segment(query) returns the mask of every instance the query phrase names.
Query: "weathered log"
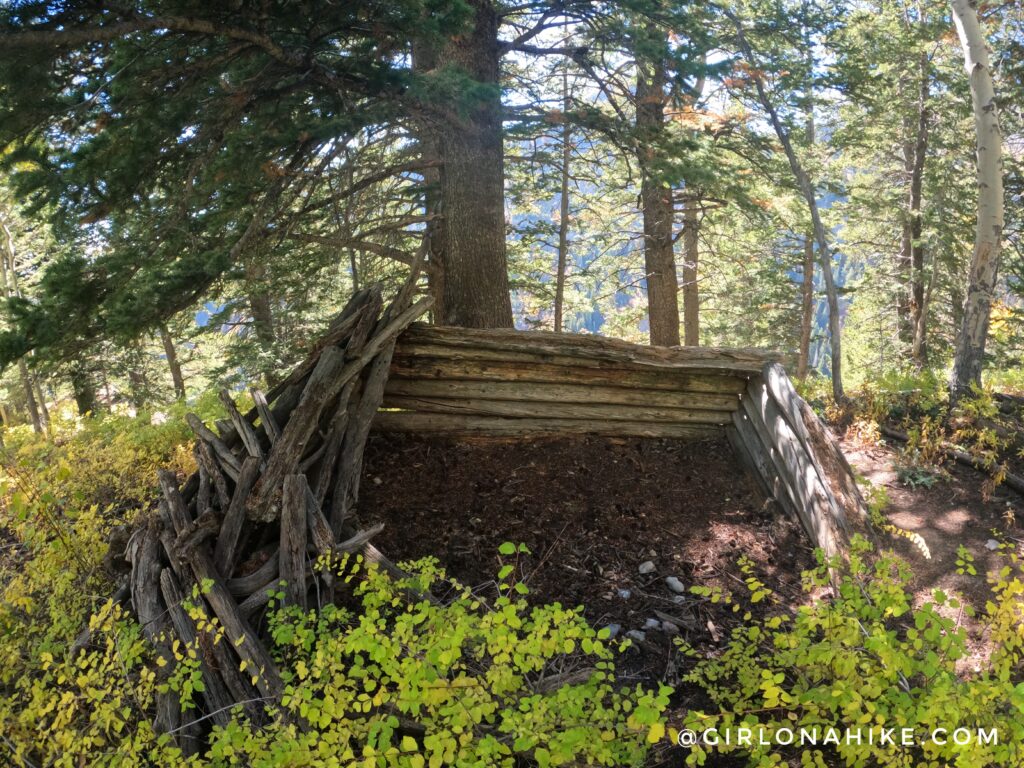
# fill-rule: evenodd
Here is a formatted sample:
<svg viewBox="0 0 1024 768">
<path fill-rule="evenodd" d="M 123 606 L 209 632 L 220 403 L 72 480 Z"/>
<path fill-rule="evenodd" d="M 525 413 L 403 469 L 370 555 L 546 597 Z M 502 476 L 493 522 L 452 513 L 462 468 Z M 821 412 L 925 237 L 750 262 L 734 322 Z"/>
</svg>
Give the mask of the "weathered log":
<svg viewBox="0 0 1024 768">
<path fill-rule="evenodd" d="M 168 674 L 173 668 L 174 658 L 166 642 L 164 634 L 168 627 L 165 609 L 159 594 L 159 579 L 162 568 L 159 555 L 160 545 L 158 522 L 150 518 L 144 526 L 138 529 L 129 541 L 128 554 L 132 567 L 130 579 L 130 592 L 135 613 L 144 634 L 154 647 L 159 657 L 163 659 L 163 668 Z M 165 693 L 156 692 L 156 716 L 155 727 L 158 733 L 179 732 L 182 725 L 182 715 L 179 696 L 173 691 L 169 690 Z"/>
<path fill-rule="evenodd" d="M 244 446 L 249 456 L 262 460 L 263 452 L 260 441 L 253 427 L 238 410 L 232 397 L 226 389 L 221 389 L 218 395 L 228 414 L 235 433 L 239 435 Z"/>
<path fill-rule="evenodd" d="M 215 638 L 211 638 L 207 629 L 207 636 L 202 646 L 204 658 L 210 666 L 212 674 L 218 675 L 228 690 L 234 702 L 241 704 L 254 723 L 261 723 L 260 709 L 254 706 L 254 699 L 258 694 L 250 675 L 241 673 L 237 658 L 224 642 L 214 642 Z M 188 566 L 171 560 L 169 568 L 165 568 L 161 575 L 161 589 L 164 582 L 163 573 L 172 573 L 177 591 L 183 598 L 185 594 L 181 586 L 182 581 L 190 583 L 191 576 Z M 196 604 L 208 616 L 209 605 L 199 590 L 193 590 L 200 594 L 189 594 L 188 599 Z M 166 551 L 170 551 L 172 540 L 170 533 L 165 530 L 161 536 Z"/>
<path fill-rule="evenodd" d="M 199 495 L 204 480 L 214 488 L 221 510 L 226 509 L 230 499 L 225 479 L 220 467 L 211 450 L 210 446 L 202 440 L 197 440 L 195 446 L 194 453 L 199 470 L 200 488 Z"/>
<path fill-rule="evenodd" d="M 726 436 L 736 456 L 745 470 L 755 482 L 757 489 L 764 498 L 774 500 L 775 493 L 759 466 L 745 441 L 741 436 L 735 424 L 726 427 Z"/>
<path fill-rule="evenodd" d="M 861 533 L 865 532 L 868 515 L 867 507 L 857 486 L 852 470 L 832 436 L 797 392 L 782 366 L 776 363 L 765 365 L 762 375 L 764 390 L 778 408 L 797 437 L 805 453 L 815 468 L 833 510 L 834 522 L 844 542 L 849 540 L 855 526 Z"/>
<path fill-rule="evenodd" d="M 776 446 L 773 437 L 758 408 L 747 396 L 742 402 L 742 409 L 747 419 L 746 424 L 757 434 L 753 445 L 760 446 L 771 465 L 782 486 L 786 489 L 794 510 L 806 531 L 813 537 L 815 536 L 813 517 L 809 514 L 807 503 L 811 493 L 803 494 L 805 490 L 798 486 L 796 479 L 785 463 L 785 459 Z"/>
<path fill-rule="evenodd" d="M 354 359 L 346 361 L 343 354 L 335 346 L 325 349 L 311 375 L 303 395 L 268 458 L 266 468 L 250 499 L 248 510 L 253 519 L 267 521 L 275 519 L 278 513 L 277 502 L 284 476 L 293 472 L 297 466 L 307 440 L 315 429 L 324 408 L 377 354 L 410 323 L 430 307 L 432 300 L 429 296 L 398 315 L 368 341 L 360 354 Z"/>
<path fill-rule="evenodd" d="M 706 393 L 738 396 L 745 391 L 749 375 L 698 372 L 670 369 L 657 371 L 619 366 L 596 368 L 532 361 L 526 364 L 504 361 L 499 358 L 488 360 L 477 360 L 409 355 L 399 344 L 396 348 L 389 380 L 459 380 L 516 384 L 521 382 L 644 389 L 677 393 Z"/>
<path fill-rule="evenodd" d="M 243 462 L 235 489 L 225 512 L 221 529 L 214 549 L 214 563 L 217 570 L 223 577 L 228 578 L 233 571 L 235 563 L 239 538 L 245 519 L 246 506 L 249 494 L 258 477 L 260 466 L 260 458 L 249 456 Z"/>
<path fill-rule="evenodd" d="M 186 414 L 186 420 L 198 438 L 212 449 L 218 460 L 225 471 L 233 480 L 237 479 L 240 468 L 240 462 L 225 443 L 194 414 Z"/>
<path fill-rule="evenodd" d="M 667 391 L 639 388 L 583 384 L 510 381 L 485 382 L 455 379 L 390 379 L 386 384 L 383 408 L 392 407 L 393 398 L 417 398 L 465 400 L 493 400 L 586 405 L 598 404 L 636 406 L 659 408 L 688 408 L 732 412 L 740 406 L 738 394 L 721 394 L 702 392 Z"/>
<path fill-rule="evenodd" d="M 300 474 L 293 474 L 285 477 L 284 483 L 280 530 L 280 578 L 285 581 L 285 604 L 306 608 L 306 557 L 307 525 L 306 511 L 308 486 L 305 476 Z"/>
<path fill-rule="evenodd" d="M 692 360 L 681 358 L 676 360 L 646 361 L 637 356 L 618 356 L 613 354 L 588 356 L 586 350 L 534 348 L 524 341 L 515 347 L 505 348 L 501 346 L 450 346 L 438 343 L 416 343 L 403 339 L 401 350 L 402 356 L 426 357 L 466 361 L 488 361 L 519 364 L 529 364 L 540 363 L 578 368 L 642 370 L 653 371 L 684 371 L 696 373 L 750 376 L 757 376 L 765 361 L 764 357 L 742 361 L 711 357 Z M 581 338 L 574 334 L 564 334 L 566 338 Z"/>
<path fill-rule="evenodd" d="M 766 397 L 762 385 L 751 382 L 749 397 L 743 400 L 743 406 L 764 445 L 768 448 L 778 475 L 789 490 L 805 529 L 815 545 L 822 548 L 829 556 L 836 554 L 842 547 L 842 532 L 838 530 L 834 505 L 829 499 L 829 493 L 822 482 L 809 458 L 789 424 L 783 418 L 772 400 Z"/>
<path fill-rule="evenodd" d="M 307 483 L 306 520 L 309 531 L 309 540 L 314 551 L 319 555 L 326 555 L 332 552 L 335 542 L 335 537 L 328 521 L 321 509 L 321 505 Z"/>
<path fill-rule="evenodd" d="M 338 317 L 333 321 L 327 333 L 318 340 L 305 360 L 301 363 L 284 379 L 272 388 L 266 398 L 272 402 L 279 398 L 289 388 L 298 384 L 314 370 L 323 351 L 344 341 L 368 311 L 367 304 L 380 296 L 380 285 L 374 285 L 360 290 L 354 294 Z M 278 423 L 284 421 L 279 418 Z"/>
<path fill-rule="evenodd" d="M 262 695 L 277 698 L 283 690 L 283 684 L 275 665 L 256 634 L 242 615 L 216 570 L 209 555 L 201 548 L 188 553 L 188 561 L 196 581 L 204 587 L 203 594 L 215 616 L 219 619 L 227 637 L 242 660 L 251 668 L 256 680 L 255 684 Z M 167 516 L 174 530 L 180 533 L 189 522 L 187 512 L 179 492 L 174 474 L 167 471 L 162 471 L 158 474 L 165 502 L 159 507 Z"/>
<path fill-rule="evenodd" d="M 537 419 L 556 418 L 590 421 L 612 421 L 651 422 L 661 424 L 709 424 L 724 425 L 730 422 L 730 412 L 718 410 L 702 410 L 694 408 L 668 408 L 596 403 L 588 404 L 486 399 L 468 399 L 405 397 L 392 396 L 387 399 L 387 407 L 420 413 L 461 414 L 472 416 L 494 416 Z"/>
<path fill-rule="evenodd" d="M 776 467 L 771 446 L 764 442 L 765 437 L 764 432 L 755 429 L 754 423 L 744 409 L 733 414 L 733 424 L 759 475 L 768 487 L 770 498 L 774 498 L 785 511 L 796 521 L 804 525 L 804 515 L 796 501 L 788 484 L 784 482 Z"/>
<path fill-rule="evenodd" d="M 346 385 L 339 396 L 335 406 L 335 411 L 328 426 L 327 434 L 324 439 L 323 452 L 313 473 L 312 493 L 318 507 L 322 505 L 330 485 L 341 448 L 349 418 L 349 410 L 355 406 L 350 399 L 359 380 L 354 379 Z"/>
<path fill-rule="evenodd" d="M 230 723 L 232 706 L 236 703 L 229 692 L 212 658 L 207 658 L 206 653 L 212 654 L 212 648 L 204 647 L 199 638 L 195 623 L 182 606 L 185 598 L 177 579 L 170 568 L 164 568 L 160 574 L 160 586 L 177 638 L 186 646 L 195 646 L 201 653 L 201 671 L 203 675 L 204 689 L 202 694 L 207 704 L 207 714 L 217 725 L 226 726 Z"/>
<path fill-rule="evenodd" d="M 226 583 L 230 593 L 237 597 L 245 597 L 251 594 L 267 583 L 273 583 L 279 571 L 279 551 L 276 544 L 266 561 L 256 570 L 249 574 L 229 579 Z"/>
<path fill-rule="evenodd" d="M 255 405 L 254 406 L 264 433 L 272 446 L 280 435 L 280 428 L 271 411 L 269 403 L 265 395 L 260 390 L 252 389 L 250 391 Z"/>
<path fill-rule="evenodd" d="M 625 437 L 679 438 L 690 439 L 722 435 L 724 430 L 722 426 L 710 424 L 661 424 L 653 422 L 605 421 L 548 418 L 544 419 L 490 417 L 486 416 L 466 416 L 451 414 L 433 414 L 393 411 L 382 411 L 377 414 L 373 425 L 376 430 L 384 432 L 408 432 L 428 434 L 509 436 L 552 435 L 571 435 L 586 434 Z"/>
<path fill-rule="evenodd" d="M 338 394 L 345 384 L 340 378 L 345 365 L 344 353 L 336 347 L 330 347 L 324 351 L 310 377 L 300 401 L 267 458 L 265 469 L 248 501 L 247 507 L 249 518 L 263 522 L 268 522 L 278 517 L 280 493 L 285 476 L 294 472 L 297 468 L 308 441 L 315 430 L 323 409 Z"/>
<path fill-rule="evenodd" d="M 338 459 L 335 473 L 336 477 L 331 503 L 330 521 L 335 537 L 339 537 L 357 499 L 365 444 L 373 421 L 382 402 L 395 344 L 393 340 L 378 353 L 370 365 L 362 389 L 360 401 L 347 420 L 341 453 Z"/>
<path fill-rule="evenodd" d="M 548 358 L 569 360 L 570 364 L 597 367 L 610 363 L 652 368 L 685 368 L 759 374 L 765 363 L 780 359 L 781 354 L 757 349 L 702 347 L 647 347 L 605 337 L 537 331 L 526 332 L 501 329 L 471 329 L 413 324 L 403 336 L 401 347 L 405 355 L 418 353 L 463 356 L 469 359 L 489 359 L 516 360 L 520 354 L 526 359 Z"/>
</svg>

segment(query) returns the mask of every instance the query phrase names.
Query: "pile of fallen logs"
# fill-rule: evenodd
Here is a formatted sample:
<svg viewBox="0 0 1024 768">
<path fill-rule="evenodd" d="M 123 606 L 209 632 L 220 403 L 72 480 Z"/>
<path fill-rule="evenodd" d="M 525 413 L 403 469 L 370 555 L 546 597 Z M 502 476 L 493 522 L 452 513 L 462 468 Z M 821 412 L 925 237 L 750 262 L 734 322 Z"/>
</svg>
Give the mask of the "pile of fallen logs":
<svg viewBox="0 0 1024 768">
<path fill-rule="evenodd" d="M 319 556 L 361 551 L 392 568 L 369 541 L 381 529 L 353 530 L 351 516 L 358 494 L 364 443 L 381 402 L 397 336 L 429 307 L 429 297 L 414 303 L 412 279 L 385 310 L 379 286 L 359 291 L 330 325 L 308 358 L 266 394 L 253 391 L 254 408 L 242 414 L 226 390 L 220 396 L 230 418 L 210 428 L 193 414 L 187 418 L 197 437 L 195 454 L 198 470 L 180 487 L 173 472 L 160 473 L 160 509 L 135 531 L 127 548 L 132 568 L 128 592 L 143 631 L 169 663 L 174 639 L 198 647 L 204 686 L 198 708 L 183 712 L 174 692 L 162 693 L 157 701 L 156 730 L 171 733 L 187 754 L 197 749 L 209 724 L 227 724 L 236 705 L 257 723 L 265 716 L 265 705 L 281 697 L 282 679 L 260 635 L 260 619 L 272 592 L 283 590 L 286 604 L 307 606 L 311 595 L 322 602 L 334 599 L 332 577 L 313 568 Z M 207 622 L 195 622 L 196 608 L 220 627 L 227 642 L 214 642 Z"/>
</svg>

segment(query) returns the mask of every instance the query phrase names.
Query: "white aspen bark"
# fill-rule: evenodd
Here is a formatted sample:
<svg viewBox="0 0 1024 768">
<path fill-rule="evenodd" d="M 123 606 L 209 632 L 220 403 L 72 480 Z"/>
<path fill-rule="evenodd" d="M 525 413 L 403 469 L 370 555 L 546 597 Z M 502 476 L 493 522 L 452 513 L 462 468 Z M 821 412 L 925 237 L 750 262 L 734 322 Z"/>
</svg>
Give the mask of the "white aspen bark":
<svg viewBox="0 0 1024 768">
<path fill-rule="evenodd" d="M 562 154 L 560 198 L 559 237 L 556 272 L 556 286 L 554 304 L 554 332 L 563 332 L 564 295 L 569 251 L 569 222 L 570 208 L 569 193 L 572 149 L 571 142 L 572 128 L 568 115 L 570 106 L 569 99 L 568 72 L 564 68 L 562 73 L 563 107 Z"/>
<path fill-rule="evenodd" d="M 988 50 L 978 18 L 975 0 L 952 0 L 953 20 L 963 48 L 965 67 L 969 77 L 977 138 L 977 165 L 978 203 L 975 242 L 962 321 L 959 332 L 950 383 L 951 403 L 970 392 L 971 385 L 979 385 L 989 325 L 990 311 L 998 272 L 1003 220 L 1002 142 Z"/>
</svg>

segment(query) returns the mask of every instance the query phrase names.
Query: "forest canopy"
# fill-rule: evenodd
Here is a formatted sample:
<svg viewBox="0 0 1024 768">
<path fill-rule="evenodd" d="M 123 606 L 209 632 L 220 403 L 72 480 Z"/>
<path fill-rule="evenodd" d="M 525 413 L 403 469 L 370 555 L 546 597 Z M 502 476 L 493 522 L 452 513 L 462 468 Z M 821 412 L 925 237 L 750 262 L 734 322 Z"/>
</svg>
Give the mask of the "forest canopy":
<svg viewBox="0 0 1024 768">
<path fill-rule="evenodd" d="M 204 381 L 203 348 L 226 349 L 228 363 L 212 376 L 275 376 L 354 290 L 374 281 L 396 286 L 423 245 L 427 253 L 423 289 L 435 297 L 434 322 L 475 327 L 518 327 L 607 334 L 657 344 L 760 346 L 782 350 L 801 379 L 810 370 L 831 377 L 836 398 L 866 370 L 950 365 L 963 332 L 965 387 L 977 382 L 982 359 L 1016 369 L 1021 349 L 1019 306 L 1024 18 L 1017 3 L 879 2 L 756 0 L 714 3 L 441 0 L 376 3 L 8 3 L 0 11 L 0 137 L 8 281 L 0 363 L 25 363 L 40 377 L 69 382 L 84 402 L 99 383 L 96 360 L 119 358 L 127 390 L 143 379 L 182 389 L 162 363 L 168 344 L 182 346 Z M 973 13 L 982 48 L 987 45 L 1001 134 L 1005 213 L 990 275 L 971 268 L 980 225 L 977 173 L 978 139 L 957 5 Z"/>
</svg>

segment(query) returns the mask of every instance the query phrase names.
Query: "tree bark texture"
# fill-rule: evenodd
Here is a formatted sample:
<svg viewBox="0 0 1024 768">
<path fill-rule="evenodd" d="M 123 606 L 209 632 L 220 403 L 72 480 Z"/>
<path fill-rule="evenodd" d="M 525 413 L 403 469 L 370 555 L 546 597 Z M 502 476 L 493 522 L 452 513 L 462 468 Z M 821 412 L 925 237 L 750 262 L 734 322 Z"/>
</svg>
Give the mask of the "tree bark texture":
<svg viewBox="0 0 1024 768">
<path fill-rule="evenodd" d="M 990 312 L 998 271 L 1004 212 L 1001 152 L 1002 142 L 988 50 L 978 18 L 976 4 L 970 0 L 952 0 L 954 22 L 964 53 L 965 68 L 969 76 L 976 131 L 978 200 L 975 241 L 962 319 L 957 340 L 950 383 L 951 402 L 970 393 L 972 385 L 980 385 L 983 361 L 989 326 Z"/>
<path fill-rule="evenodd" d="M 175 391 L 175 395 L 178 400 L 184 400 L 186 396 L 186 390 L 182 370 L 178 359 L 176 350 L 173 339 L 166 324 L 161 324 L 159 328 L 160 339 L 162 344 Z"/>
<path fill-rule="evenodd" d="M 809 366 L 810 344 L 813 326 L 814 312 L 814 242 L 813 235 L 809 234 L 804 237 L 804 255 L 802 269 L 801 296 L 801 328 L 797 367 L 797 378 L 802 381 L 806 378 Z"/>
<path fill-rule="evenodd" d="M 699 320 L 699 235 L 701 220 L 701 213 L 699 201 L 694 199 L 687 199 L 684 204 L 683 255 L 683 287 L 684 345 L 689 346 L 699 346 L 700 327 Z"/>
<path fill-rule="evenodd" d="M 636 122 L 639 164 L 641 169 L 641 201 L 643 222 L 645 266 L 651 346 L 678 346 L 680 341 L 678 293 L 679 289 L 675 261 L 673 235 L 674 205 L 672 191 L 659 177 L 655 164 L 657 139 L 664 129 L 665 90 L 667 75 L 663 61 L 638 62 L 636 94 Z"/>
<path fill-rule="evenodd" d="M 437 53 L 437 68 L 463 71 L 481 86 L 468 103 L 446 103 L 436 133 L 441 164 L 440 173 L 441 214 L 444 220 L 440 238 L 444 267 L 442 320 L 444 324 L 480 328 L 513 326 L 507 269 L 504 204 L 503 136 L 500 79 L 499 14 L 490 0 L 469 0 L 473 16 L 467 29 L 449 37 Z"/>
<path fill-rule="evenodd" d="M 562 71 L 563 111 L 562 143 L 559 232 L 559 238 L 556 269 L 553 328 L 555 332 L 561 332 L 563 328 L 564 296 L 569 246 L 569 226 L 570 204 L 569 193 L 571 157 L 572 149 L 571 145 L 572 129 L 568 119 L 569 99 L 568 80 L 567 71 Z"/>
</svg>

